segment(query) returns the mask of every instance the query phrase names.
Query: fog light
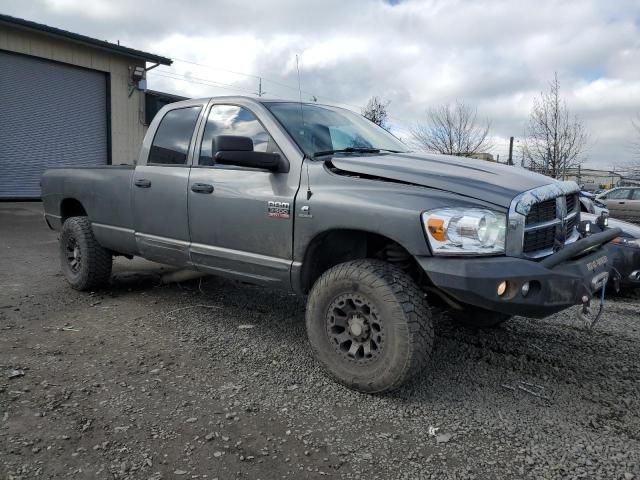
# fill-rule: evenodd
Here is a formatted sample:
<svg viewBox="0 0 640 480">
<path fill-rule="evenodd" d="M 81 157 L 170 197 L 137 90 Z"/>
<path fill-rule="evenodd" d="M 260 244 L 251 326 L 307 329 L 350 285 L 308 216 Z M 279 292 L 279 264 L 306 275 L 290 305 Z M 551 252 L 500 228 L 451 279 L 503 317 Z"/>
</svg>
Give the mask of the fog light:
<svg viewBox="0 0 640 480">
<path fill-rule="evenodd" d="M 588 236 L 590 234 L 591 230 L 591 222 L 587 220 L 583 220 L 585 221 L 581 221 L 578 227 L 579 232 L 584 236 Z"/>
<path fill-rule="evenodd" d="M 596 223 L 601 230 L 604 230 L 608 225 L 608 213 L 607 213 L 603 211 L 596 219 Z"/>
<path fill-rule="evenodd" d="M 498 286 L 497 288 L 497 292 L 498 296 L 503 296 L 507 289 L 507 283 L 506 281 L 502 281 Z"/>
<path fill-rule="evenodd" d="M 529 282 L 525 282 L 522 287 L 521 290 L 522 296 L 525 297 L 528 295 L 530 289 L 530 285 Z"/>
</svg>

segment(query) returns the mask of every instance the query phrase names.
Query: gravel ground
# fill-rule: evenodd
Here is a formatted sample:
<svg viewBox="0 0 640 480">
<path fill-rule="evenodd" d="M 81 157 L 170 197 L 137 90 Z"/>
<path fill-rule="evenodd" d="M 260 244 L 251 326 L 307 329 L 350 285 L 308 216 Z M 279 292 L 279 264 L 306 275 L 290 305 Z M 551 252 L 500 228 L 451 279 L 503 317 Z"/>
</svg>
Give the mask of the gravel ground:
<svg viewBox="0 0 640 480">
<path fill-rule="evenodd" d="M 571 310 L 544 320 L 516 318 L 497 330 L 485 332 L 466 331 L 442 317 L 436 324 L 436 346 L 430 370 L 396 393 L 383 396 L 360 395 L 327 380 L 310 355 L 304 331 L 304 299 L 217 278 L 158 287 L 157 277 L 160 267 L 140 261 L 117 260 L 113 288 L 91 295 L 70 290 L 58 270 L 56 235 L 44 227 L 37 204 L 0 205 L 0 479 L 65 478 L 118 479 L 246 478 L 251 479 L 302 478 L 404 479 L 593 478 L 630 480 L 640 478 L 640 305 L 638 296 L 612 299 L 596 331 L 587 331 Z"/>
</svg>

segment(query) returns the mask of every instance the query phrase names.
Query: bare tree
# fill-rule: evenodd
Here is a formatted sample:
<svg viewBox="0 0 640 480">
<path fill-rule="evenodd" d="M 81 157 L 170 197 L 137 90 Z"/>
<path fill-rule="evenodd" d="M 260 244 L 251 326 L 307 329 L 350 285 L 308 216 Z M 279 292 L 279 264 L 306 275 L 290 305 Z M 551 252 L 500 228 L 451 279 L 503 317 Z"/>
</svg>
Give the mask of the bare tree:
<svg viewBox="0 0 640 480">
<path fill-rule="evenodd" d="M 372 96 L 369 100 L 367 104 L 362 110 L 362 115 L 374 123 L 387 130 L 389 129 L 388 120 L 388 108 L 390 101 L 388 100 L 383 100 L 376 96 Z"/>
<path fill-rule="evenodd" d="M 588 136 L 582 123 L 577 116 L 570 114 L 565 101 L 560 94 L 560 84 L 556 73 L 552 82 L 549 83 L 549 92 L 541 92 L 540 97 L 535 99 L 531 112 L 522 147 L 522 153 L 526 167 L 554 178 L 565 178 L 568 169 L 578 167 L 582 162 L 588 140 Z"/>
<path fill-rule="evenodd" d="M 477 114 L 477 109 L 467 105 L 462 101 L 458 101 L 454 104 L 446 104 L 427 110 L 425 120 L 418 122 L 409 130 L 414 141 L 421 147 L 429 151 L 445 154 L 460 156 L 468 156 L 478 153 L 486 152 L 492 146 L 488 137 L 490 126 L 489 120 L 479 121 Z"/>
</svg>

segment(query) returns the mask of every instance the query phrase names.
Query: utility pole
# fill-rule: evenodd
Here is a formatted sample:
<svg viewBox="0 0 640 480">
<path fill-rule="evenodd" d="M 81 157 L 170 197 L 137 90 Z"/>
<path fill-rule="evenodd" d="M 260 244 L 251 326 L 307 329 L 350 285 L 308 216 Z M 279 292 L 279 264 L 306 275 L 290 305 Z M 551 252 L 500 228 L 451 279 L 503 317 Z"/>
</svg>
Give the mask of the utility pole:
<svg viewBox="0 0 640 480">
<path fill-rule="evenodd" d="M 261 97 L 267 92 L 263 92 L 262 87 L 262 79 L 263 78 L 259 77 L 259 83 L 258 96 Z"/>
<path fill-rule="evenodd" d="M 577 180 L 578 185 L 581 185 L 581 166 L 579 163 L 577 171 Z"/>
<path fill-rule="evenodd" d="M 513 165 L 513 148 L 514 138 L 512 135 L 510 138 L 509 149 L 509 153 L 507 165 Z"/>
</svg>

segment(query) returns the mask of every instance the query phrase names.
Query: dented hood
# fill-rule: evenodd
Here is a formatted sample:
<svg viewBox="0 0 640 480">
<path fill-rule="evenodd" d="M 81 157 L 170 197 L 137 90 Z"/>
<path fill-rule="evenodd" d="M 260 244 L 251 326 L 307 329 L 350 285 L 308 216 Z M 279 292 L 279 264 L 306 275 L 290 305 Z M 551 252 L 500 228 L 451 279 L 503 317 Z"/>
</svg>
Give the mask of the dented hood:
<svg viewBox="0 0 640 480">
<path fill-rule="evenodd" d="M 450 192 L 482 200 L 508 208 L 512 199 L 520 193 L 541 186 L 556 183 L 553 179 L 518 167 L 499 164 L 487 161 L 446 155 L 406 153 L 386 154 L 376 155 L 334 155 L 331 159 L 331 163 L 340 170 L 357 174 L 377 177 L 424 186 Z"/>
</svg>

